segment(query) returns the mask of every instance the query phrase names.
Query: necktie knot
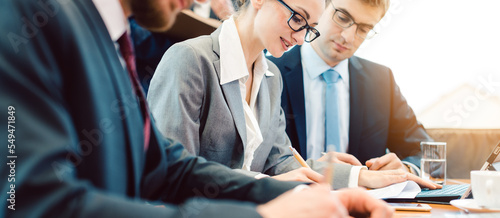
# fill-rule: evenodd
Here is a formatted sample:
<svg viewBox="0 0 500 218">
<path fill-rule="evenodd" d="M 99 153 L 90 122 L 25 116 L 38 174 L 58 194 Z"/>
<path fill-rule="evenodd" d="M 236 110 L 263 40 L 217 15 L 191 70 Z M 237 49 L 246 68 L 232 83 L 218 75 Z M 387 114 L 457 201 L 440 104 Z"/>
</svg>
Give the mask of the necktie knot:
<svg viewBox="0 0 500 218">
<path fill-rule="evenodd" d="M 336 83 L 340 77 L 339 73 L 332 69 L 329 69 L 323 73 L 322 72 L 322 76 L 326 83 L 329 84 Z"/>
<path fill-rule="evenodd" d="M 138 79 L 137 72 L 136 74 L 135 58 L 132 43 L 130 38 L 127 33 L 126 31 L 117 41 L 119 45 L 120 51 L 124 60 L 125 60 L 128 72 L 131 74 L 131 79 Z"/>
</svg>

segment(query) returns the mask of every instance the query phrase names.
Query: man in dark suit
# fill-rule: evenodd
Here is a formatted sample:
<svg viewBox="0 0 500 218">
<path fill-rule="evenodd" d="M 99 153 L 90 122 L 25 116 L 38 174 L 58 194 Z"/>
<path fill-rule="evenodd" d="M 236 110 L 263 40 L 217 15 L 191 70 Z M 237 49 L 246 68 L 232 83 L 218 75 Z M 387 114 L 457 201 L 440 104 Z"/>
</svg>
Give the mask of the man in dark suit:
<svg viewBox="0 0 500 218">
<path fill-rule="evenodd" d="M 378 170 L 402 169 L 418 174 L 420 162 L 420 142 L 432 140 L 427 134 L 421 124 L 417 122 L 416 116 L 402 95 L 389 68 L 352 55 L 366 39 L 375 36 L 374 27 L 384 15 L 389 5 L 389 1 L 334 0 L 327 7 L 317 27 L 321 34 L 319 38 L 311 43 L 295 47 L 278 59 L 270 58 L 279 68 L 283 76 L 284 86 L 282 97 L 282 104 L 287 120 L 287 132 L 294 147 L 306 158 L 319 158 L 329 144 L 333 144 L 339 161 L 359 165 L 365 162 L 369 169 Z M 327 72 L 336 72 L 337 81 L 330 89 L 324 77 Z M 330 110 L 328 100 L 332 98 L 337 105 Z M 387 149 L 394 153 L 385 154 Z M 346 152 L 352 155 L 343 154 Z"/>
<path fill-rule="evenodd" d="M 132 18 L 129 19 L 131 35 L 136 55 L 137 72 L 142 86 L 147 95 L 147 93 L 152 77 L 160 60 L 169 47 L 182 40 L 174 38 L 162 32 L 152 32 L 142 27 Z M 194 9 L 199 7 L 202 13 L 204 9 L 209 11 L 209 18 L 220 20 L 226 19 L 228 17 L 232 14 L 237 6 L 234 4 L 237 4 L 235 0 L 212 0 L 207 2 L 199 1 L 196 2 L 189 8 L 196 13 L 200 11 Z M 208 6 L 208 8 L 200 7 L 201 5 Z"/>
<path fill-rule="evenodd" d="M 285 217 L 309 211 L 317 211 L 323 215 L 345 215 L 347 206 L 352 212 L 371 213 L 379 217 L 389 216 L 391 212 L 385 204 L 369 197 L 362 191 L 344 191 L 334 198 L 326 185 L 316 185 L 302 191 L 296 190 L 281 194 L 299 185 L 292 182 L 279 182 L 269 178 L 257 180 L 232 171 L 224 166 L 189 155 L 182 145 L 162 137 L 151 119 L 135 72 L 132 47 L 126 31 L 126 17 L 134 15 L 140 25 L 153 30 L 164 30 L 171 26 L 177 12 L 189 5 L 191 1 L 139 0 L 122 1 L 114 0 L 0 0 L 0 32 L 4 34 L 0 41 L 0 107 L 3 111 L 1 118 L 8 126 L 8 131 L 1 131 L 0 138 L 8 142 L 8 153 L 1 156 L 0 161 L 8 164 L 0 169 L 2 178 L 0 185 L 3 199 L 0 211 L 0 217 L 161 217 L 199 216 L 204 217 L 247 217 L 270 216 L 279 213 Z M 354 207 L 354 196 L 362 198 L 364 209 Z M 281 210 L 285 205 L 292 206 L 287 210 Z"/>
</svg>

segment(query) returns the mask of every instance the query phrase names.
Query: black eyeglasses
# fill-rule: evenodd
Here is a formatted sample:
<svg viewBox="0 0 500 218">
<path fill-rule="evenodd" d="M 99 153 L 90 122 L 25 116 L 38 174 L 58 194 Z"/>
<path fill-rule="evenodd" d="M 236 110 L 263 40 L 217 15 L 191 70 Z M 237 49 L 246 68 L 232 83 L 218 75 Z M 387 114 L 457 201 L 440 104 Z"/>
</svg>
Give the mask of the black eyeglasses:
<svg viewBox="0 0 500 218">
<path fill-rule="evenodd" d="M 320 34 L 318 30 L 310 26 L 309 26 L 307 21 L 302 15 L 290 8 L 286 3 L 281 0 L 276 0 L 278 1 L 286 7 L 292 13 L 290 17 L 287 22 L 289 26 L 293 31 L 298 32 L 304 29 L 306 29 L 305 42 L 311 42 L 321 35 Z"/>
<path fill-rule="evenodd" d="M 344 28 L 348 28 L 355 24 L 357 25 L 356 31 L 356 35 L 364 39 L 370 39 L 374 37 L 377 33 L 378 32 L 374 31 L 372 26 L 371 25 L 363 24 L 356 23 L 352 17 L 345 12 L 341 10 L 335 8 L 335 7 L 332 2 L 332 6 L 335 11 L 332 18 L 338 25 Z"/>
</svg>

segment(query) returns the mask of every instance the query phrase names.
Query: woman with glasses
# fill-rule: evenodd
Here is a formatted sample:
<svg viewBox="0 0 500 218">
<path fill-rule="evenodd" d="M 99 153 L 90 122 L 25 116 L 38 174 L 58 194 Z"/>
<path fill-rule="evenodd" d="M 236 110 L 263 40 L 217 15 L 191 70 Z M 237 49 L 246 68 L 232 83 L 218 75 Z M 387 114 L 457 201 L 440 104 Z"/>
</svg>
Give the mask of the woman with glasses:
<svg viewBox="0 0 500 218">
<path fill-rule="evenodd" d="M 180 141 L 191 153 L 226 165 L 234 169 L 258 178 L 268 175 L 282 180 L 319 181 L 323 178 L 321 174 L 300 165 L 295 159 L 290 149 L 290 141 L 285 132 L 286 121 L 280 105 L 283 86 L 280 71 L 264 57 L 264 48 L 275 57 L 279 57 L 292 46 L 315 40 L 321 34 L 314 28 L 325 7 L 325 0 L 239 0 L 240 9 L 209 36 L 203 36 L 176 44 L 167 51 L 160 62 L 151 82 L 148 99 L 153 115 L 160 130 L 166 136 Z M 335 178 L 339 177 L 337 187 L 346 186 L 347 175 L 341 175 L 349 172 L 350 166 L 338 165 L 336 169 Z M 324 167 L 324 163 L 308 160 L 309 166 L 318 171 Z"/>
</svg>

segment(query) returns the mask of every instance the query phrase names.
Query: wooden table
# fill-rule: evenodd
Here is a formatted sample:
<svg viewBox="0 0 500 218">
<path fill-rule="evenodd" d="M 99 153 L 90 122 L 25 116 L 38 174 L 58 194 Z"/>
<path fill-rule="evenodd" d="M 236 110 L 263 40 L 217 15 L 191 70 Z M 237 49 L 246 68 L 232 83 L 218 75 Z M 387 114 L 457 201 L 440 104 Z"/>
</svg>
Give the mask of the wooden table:
<svg viewBox="0 0 500 218">
<path fill-rule="evenodd" d="M 410 217 L 422 216 L 439 215 L 451 215 L 466 214 L 466 212 L 451 205 L 433 204 L 429 204 L 432 208 L 433 209 L 429 212 L 418 212 L 400 211 L 396 211 L 393 217 L 393 218 Z M 447 184 L 459 184 L 470 183 L 470 180 L 466 179 L 457 179 L 459 180 L 452 179 L 448 179 L 446 183 Z"/>
</svg>

